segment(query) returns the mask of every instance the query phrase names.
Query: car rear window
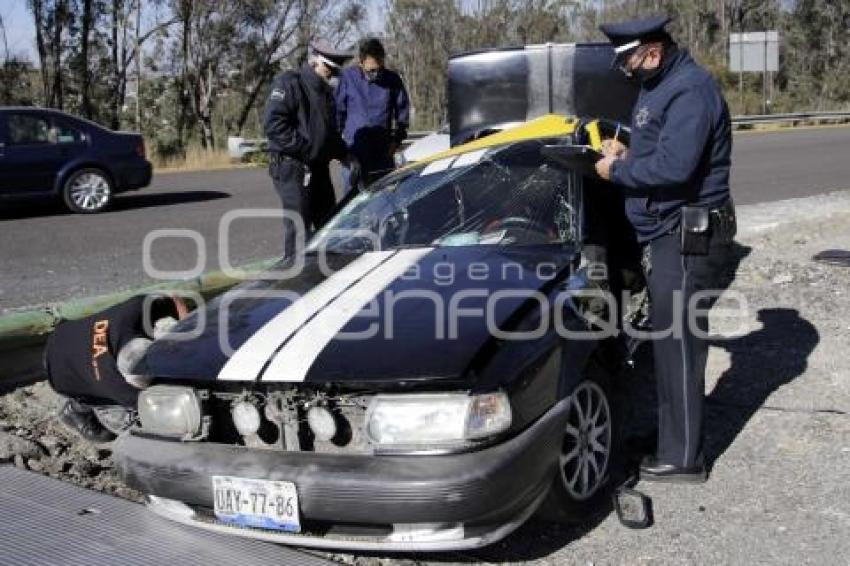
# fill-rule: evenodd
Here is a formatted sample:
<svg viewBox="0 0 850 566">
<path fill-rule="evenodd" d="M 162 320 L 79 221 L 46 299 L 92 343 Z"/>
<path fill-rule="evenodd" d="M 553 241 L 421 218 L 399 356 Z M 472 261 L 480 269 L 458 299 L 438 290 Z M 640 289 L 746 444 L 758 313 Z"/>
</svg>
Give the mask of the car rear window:
<svg viewBox="0 0 850 566">
<path fill-rule="evenodd" d="M 60 144 L 71 143 L 75 143 L 81 141 L 83 138 L 83 134 L 78 130 L 60 122 L 55 122 L 53 131 L 49 137 L 51 142 Z"/>
</svg>

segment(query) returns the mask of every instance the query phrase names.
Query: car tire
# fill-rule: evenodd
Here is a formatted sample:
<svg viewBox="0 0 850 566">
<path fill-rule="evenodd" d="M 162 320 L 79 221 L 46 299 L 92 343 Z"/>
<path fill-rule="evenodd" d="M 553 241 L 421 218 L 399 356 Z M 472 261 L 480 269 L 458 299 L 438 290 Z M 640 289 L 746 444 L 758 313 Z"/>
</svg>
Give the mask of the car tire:
<svg viewBox="0 0 850 566">
<path fill-rule="evenodd" d="M 570 394 L 567 419 L 561 439 L 557 469 L 547 498 L 540 508 L 539 515 L 544 520 L 566 523 L 581 523 L 608 507 L 613 489 L 611 478 L 613 470 L 620 465 L 619 411 L 612 396 L 611 377 L 607 371 L 591 361 L 582 378 Z"/>
<path fill-rule="evenodd" d="M 94 168 L 85 168 L 74 172 L 65 181 L 62 188 L 62 197 L 65 205 L 71 212 L 83 214 L 92 214 L 100 212 L 108 208 L 112 202 L 114 193 L 112 183 L 109 177 L 104 171 Z"/>
</svg>

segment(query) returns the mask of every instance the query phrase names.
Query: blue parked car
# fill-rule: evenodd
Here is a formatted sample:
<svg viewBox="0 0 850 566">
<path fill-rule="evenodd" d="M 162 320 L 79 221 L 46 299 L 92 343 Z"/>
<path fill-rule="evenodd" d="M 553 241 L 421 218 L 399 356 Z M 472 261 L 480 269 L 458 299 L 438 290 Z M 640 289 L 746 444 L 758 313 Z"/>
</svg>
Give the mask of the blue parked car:
<svg viewBox="0 0 850 566">
<path fill-rule="evenodd" d="M 147 161 L 143 137 L 139 134 L 110 131 L 92 122 L 51 109 L 16 107 L 0 107 L 0 200 L 15 199 L 54 199 L 59 197 L 73 213 L 96 213 L 108 208 L 116 193 L 143 188 L 151 183 L 152 165 Z"/>
</svg>

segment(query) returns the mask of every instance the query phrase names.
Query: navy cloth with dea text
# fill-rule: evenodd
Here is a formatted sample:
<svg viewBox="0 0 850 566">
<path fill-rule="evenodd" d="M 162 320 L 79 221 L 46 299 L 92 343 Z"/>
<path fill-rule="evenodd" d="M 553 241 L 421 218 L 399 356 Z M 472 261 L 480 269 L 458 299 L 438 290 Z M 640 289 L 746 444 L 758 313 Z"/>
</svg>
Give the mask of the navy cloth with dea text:
<svg viewBox="0 0 850 566">
<path fill-rule="evenodd" d="M 643 85 L 632 115 L 631 143 L 626 159 L 613 162 L 611 170 L 611 181 L 626 188 L 626 212 L 636 231 L 640 242 L 650 241 L 676 228 L 679 224 L 681 206 L 689 204 L 716 208 L 728 201 L 732 140 L 729 110 L 712 75 L 695 62 L 686 50 L 673 47 L 665 56 L 662 71 Z"/>
<path fill-rule="evenodd" d="M 139 390 L 128 383 L 118 369 L 117 360 L 121 349 L 133 338 L 142 337 L 150 338 L 145 327 L 145 308 L 149 309 L 149 318 L 151 322 L 166 316 L 178 317 L 174 302 L 169 298 L 149 298 L 139 295 L 85 318 L 60 321 L 49 337 L 46 345 L 45 358 L 48 381 L 56 392 L 82 402 L 98 405 L 119 404 L 128 407 L 135 408 Z"/>
</svg>

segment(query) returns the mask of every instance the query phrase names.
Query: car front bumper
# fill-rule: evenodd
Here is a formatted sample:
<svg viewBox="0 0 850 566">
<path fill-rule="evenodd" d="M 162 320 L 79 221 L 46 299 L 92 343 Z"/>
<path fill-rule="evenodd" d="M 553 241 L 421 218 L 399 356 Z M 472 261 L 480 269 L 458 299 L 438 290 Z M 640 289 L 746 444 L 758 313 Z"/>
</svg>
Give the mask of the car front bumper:
<svg viewBox="0 0 850 566">
<path fill-rule="evenodd" d="M 508 535 L 531 515 L 547 493 L 555 471 L 567 410 L 566 402 L 561 402 L 521 433 L 504 442 L 478 451 L 457 454 L 396 456 L 372 455 L 339 455 L 263 450 L 202 443 L 178 443 L 125 434 L 117 443 L 115 451 L 116 466 L 127 484 L 148 495 L 151 509 L 173 520 L 249 537 L 305 546 L 340 549 L 406 551 L 450 550 L 486 546 Z M 212 476 L 221 475 L 293 482 L 297 485 L 304 535 L 230 526 L 216 521 L 209 511 L 213 506 Z M 387 531 L 377 534 L 335 534 L 327 525 L 384 526 Z"/>
</svg>

